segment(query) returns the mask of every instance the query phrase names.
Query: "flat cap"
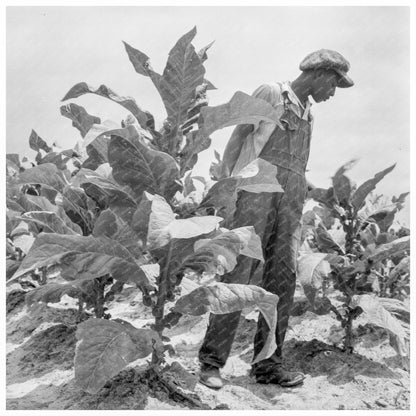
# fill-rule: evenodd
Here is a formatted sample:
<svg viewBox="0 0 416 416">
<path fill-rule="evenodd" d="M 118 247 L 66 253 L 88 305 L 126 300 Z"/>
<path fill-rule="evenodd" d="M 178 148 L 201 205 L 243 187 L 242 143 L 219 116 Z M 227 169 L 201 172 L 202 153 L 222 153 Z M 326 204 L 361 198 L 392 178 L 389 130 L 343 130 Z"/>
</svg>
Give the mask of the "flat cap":
<svg viewBox="0 0 416 416">
<path fill-rule="evenodd" d="M 349 62 L 339 53 L 335 51 L 327 49 L 321 49 L 307 55 L 301 62 L 299 67 L 302 71 L 321 68 L 327 69 L 331 69 L 338 73 L 339 75 L 338 87 L 342 88 L 346 88 L 350 87 L 354 85 L 354 83 L 347 73 L 350 68 Z"/>
</svg>

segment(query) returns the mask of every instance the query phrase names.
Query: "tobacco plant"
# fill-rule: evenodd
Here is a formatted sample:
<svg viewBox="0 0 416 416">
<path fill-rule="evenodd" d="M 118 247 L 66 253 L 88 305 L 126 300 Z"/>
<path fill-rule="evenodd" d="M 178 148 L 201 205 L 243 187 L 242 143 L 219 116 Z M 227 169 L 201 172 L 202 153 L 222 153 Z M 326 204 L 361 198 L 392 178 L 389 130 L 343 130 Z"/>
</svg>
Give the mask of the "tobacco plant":
<svg viewBox="0 0 416 416">
<path fill-rule="evenodd" d="M 380 197 L 376 197 L 372 192 L 378 183 L 393 169 L 394 165 L 378 173 L 358 187 L 345 174 L 356 162 L 352 161 L 339 168 L 332 179 L 332 186 L 328 189 L 316 188 L 309 190 L 309 196 L 320 204 L 303 215 L 303 244 L 298 263 L 298 275 L 308 299 L 316 310 L 321 313 L 332 311 L 344 330 L 343 346 L 346 351 L 352 352 L 354 343 L 353 322 L 361 313 L 366 322 L 385 328 L 391 335 L 391 342 L 401 356 L 408 356 L 409 326 L 409 310 L 405 303 L 397 299 L 393 299 L 397 277 L 408 273 L 408 264 L 410 244 L 409 235 L 403 235 L 403 229 L 396 233 L 391 227 L 396 213 L 401 209 L 408 193 L 403 194 L 388 203 L 381 204 Z M 330 301 L 329 294 L 331 288 L 341 292 L 342 303 L 334 302 L 334 297 Z"/>
<path fill-rule="evenodd" d="M 201 204 L 189 198 L 195 186 L 191 171 L 198 159 L 198 154 L 211 145 L 210 134 L 223 127 L 266 120 L 278 123 L 280 113 L 267 103 L 238 91 L 227 104 L 209 108 L 206 94 L 213 86 L 205 77 L 204 63 L 210 45 L 197 52 L 191 43 L 196 33 L 195 27 L 179 39 L 170 52 L 164 72 L 160 74 L 152 68 L 148 56 L 124 42 L 125 49 L 137 73 L 150 79 L 163 101 L 167 116 L 158 129 L 153 115 L 139 107 L 134 98 L 119 95 L 105 85 L 95 88 L 82 81 L 71 88 L 63 100 L 75 99 L 84 94 L 95 94 L 118 103 L 131 113 L 119 124 L 112 122 L 101 123 L 101 119 L 75 103 L 63 105 L 60 112 L 80 131 L 82 139 L 70 151 L 57 151 L 32 131 L 30 146 L 38 152 L 37 163 L 25 170 L 16 164 L 8 179 L 8 234 L 16 233 L 16 225 L 27 224 L 31 238 L 23 255 L 16 258 L 18 268 L 7 283 L 21 282 L 34 271 L 59 267 L 60 278 L 47 279 L 27 294 L 27 303 L 58 302 L 64 294 L 77 298 L 81 320 L 83 308 L 92 309 L 96 316 L 78 323 L 75 362 L 75 380 L 86 392 L 95 393 L 130 362 L 151 355 L 150 367 L 158 374 L 165 364 L 165 351 L 173 348 L 164 342 L 163 330 L 177 323 L 183 314 L 226 313 L 252 306 L 260 310 L 271 327 L 269 342 L 256 360 L 267 358 L 275 349 L 276 306 L 278 297 L 256 286 L 220 283 L 217 277 L 234 269 L 239 254 L 263 260 L 260 240 L 251 226 L 227 230 L 227 216 L 233 211 L 239 189 L 254 192 L 282 192 L 276 180 L 276 167 L 258 158 L 236 177 L 221 179 L 210 189 Z M 151 328 L 136 328 L 125 320 L 112 320 L 107 305 L 127 282 L 141 289 L 143 303 L 151 309 L 155 319 Z M 9 171 L 13 168 L 11 155 Z M 36 192 L 30 196 L 26 189 Z M 149 267 L 158 272 L 149 273 Z"/>
</svg>

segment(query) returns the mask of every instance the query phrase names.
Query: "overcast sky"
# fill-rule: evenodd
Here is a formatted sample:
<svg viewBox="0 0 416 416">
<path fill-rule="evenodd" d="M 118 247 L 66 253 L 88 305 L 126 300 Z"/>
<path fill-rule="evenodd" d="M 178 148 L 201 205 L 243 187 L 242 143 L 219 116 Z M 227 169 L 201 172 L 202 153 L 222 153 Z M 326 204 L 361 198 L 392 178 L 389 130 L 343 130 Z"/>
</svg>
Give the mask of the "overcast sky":
<svg viewBox="0 0 416 416">
<path fill-rule="evenodd" d="M 409 8 L 402 7 L 233 7 L 8 7 L 7 12 L 7 152 L 35 156 L 28 146 L 28 139 L 32 128 L 50 144 L 55 140 L 64 148 L 71 148 L 80 138 L 78 131 L 71 126 L 71 121 L 59 115 L 60 100 L 74 84 L 83 81 L 97 87 L 103 83 L 119 94 L 133 96 L 139 105 L 153 114 L 159 125 L 165 117 L 163 105 L 151 81 L 135 72 L 122 45 L 122 39 L 148 55 L 155 70 L 162 73 L 170 49 L 180 36 L 196 26 L 198 32 L 193 44 L 198 49 L 215 40 L 205 64 L 207 77 L 218 89 L 209 93 L 210 106 L 227 102 L 237 89 L 249 93 L 264 82 L 296 79 L 299 74 L 298 64 L 308 53 L 321 48 L 335 49 L 351 62 L 350 74 L 356 85 L 348 89 L 338 89 L 334 97 L 324 103 L 314 104 L 312 108 L 315 118 L 307 177 L 315 186 L 326 187 L 338 167 L 353 158 L 360 158 L 359 162 L 349 173 L 358 184 L 396 162 L 396 167 L 377 188 L 377 192 L 392 196 L 410 190 L 409 163 Z M 127 115 L 125 109 L 99 96 L 88 95 L 71 101 L 85 107 L 90 114 L 118 122 Z M 213 148 L 203 153 L 193 174 L 207 176 L 215 147 L 221 154 L 230 134 L 231 128 L 212 134 Z M 408 225 L 409 207 L 408 203 L 398 219 Z"/>
</svg>

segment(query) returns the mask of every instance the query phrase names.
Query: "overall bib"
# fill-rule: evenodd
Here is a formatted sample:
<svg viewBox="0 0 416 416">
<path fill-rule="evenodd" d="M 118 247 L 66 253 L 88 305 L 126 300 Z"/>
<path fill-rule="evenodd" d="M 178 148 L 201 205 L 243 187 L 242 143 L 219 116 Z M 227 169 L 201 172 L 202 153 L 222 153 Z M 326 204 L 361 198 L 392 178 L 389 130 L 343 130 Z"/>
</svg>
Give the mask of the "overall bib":
<svg viewBox="0 0 416 416">
<path fill-rule="evenodd" d="M 276 339 L 277 349 L 269 360 L 281 362 L 282 348 L 296 284 L 296 263 L 301 234 L 301 221 L 303 206 L 307 191 L 305 173 L 310 148 L 311 130 L 310 122 L 299 117 L 287 108 L 281 118 L 286 130 L 276 127 L 258 157 L 268 161 L 277 167 L 277 179 L 283 188 L 285 193 L 252 193 L 245 191 L 239 191 L 236 206 L 236 210 L 230 229 L 245 226 L 254 226 L 256 232 L 261 238 L 265 262 L 264 265 L 257 260 L 241 255 L 237 259 L 237 265 L 233 271 L 221 277 L 222 283 L 257 284 L 270 292 L 279 296 L 277 311 L 278 317 L 276 331 Z M 229 356 L 238 325 L 241 311 L 227 314 L 210 314 L 208 326 L 204 340 L 199 352 L 199 362 L 222 368 Z M 259 313 L 257 330 L 254 340 L 254 359 L 264 346 L 269 329 L 261 313 Z M 256 280 L 257 275 L 261 278 Z"/>
</svg>

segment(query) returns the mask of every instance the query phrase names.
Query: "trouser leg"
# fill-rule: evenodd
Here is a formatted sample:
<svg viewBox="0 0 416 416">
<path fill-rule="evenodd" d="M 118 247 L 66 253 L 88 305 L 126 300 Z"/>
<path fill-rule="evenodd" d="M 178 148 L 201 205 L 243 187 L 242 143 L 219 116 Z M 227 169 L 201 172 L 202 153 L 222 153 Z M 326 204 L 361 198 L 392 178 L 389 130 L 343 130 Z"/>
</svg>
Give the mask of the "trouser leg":
<svg viewBox="0 0 416 416">
<path fill-rule="evenodd" d="M 282 349 L 284 341 L 296 286 L 296 265 L 301 233 L 301 221 L 302 207 L 303 203 L 297 203 L 295 198 L 290 198 L 290 194 L 285 196 L 278 208 L 278 214 L 274 230 L 265 250 L 267 259 L 264 268 L 262 287 L 266 290 L 279 296 L 277 308 L 277 324 L 275 334 L 277 347 L 275 353 L 267 360 L 282 363 Z M 254 342 L 254 358 L 262 350 L 269 332 L 269 328 L 261 313 L 258 320 L 258 327 Z"/>
<path fill-rule="evenodd" d="M 229 314 L 210 314 L 208 326 L 204 340 L 199 352 L 199 358 L 200 362 L 210 364 L 220 368 L 224 366 L 229 356 L 238 325 L 241 311 L 237 311 Z M 268 193 L 261 193 L 257 194 L 241 191 L 238 197 L 232 228 L 236 228 L 250 225 L 254 226 L 256 233 L 261 237 L 264 248 L 270 236 L 274 220 L 274 210 L 276 194 Z M 228 283 L 248 284 L 255 270 L 258 261 L 242 255 L 237 257 L 237 265 L 233 271 L 224 275 L 220 281 Z"/>
</svg>

